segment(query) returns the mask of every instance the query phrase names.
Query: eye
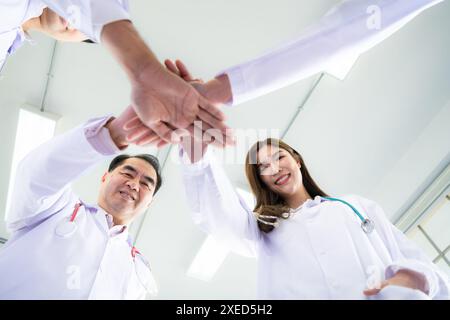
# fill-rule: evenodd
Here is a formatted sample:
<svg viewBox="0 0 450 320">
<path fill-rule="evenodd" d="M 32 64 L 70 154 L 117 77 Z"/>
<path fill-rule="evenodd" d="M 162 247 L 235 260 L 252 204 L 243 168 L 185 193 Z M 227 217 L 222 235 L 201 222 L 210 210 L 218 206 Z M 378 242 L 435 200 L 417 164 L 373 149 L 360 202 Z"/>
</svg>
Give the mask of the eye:
<svg viewBox="0 0 450 320">
<path fill-rule="evenodd" d="M 146 188 L 150 190 L 150 188 L 149 184 L 148 184 L 145 182 L 141 182 L 141 185 L 145 186 Z"/>
<path fill-rule="evenodd" d="M 132 178 L 132 175 L 128 173 L 124 172 L 122 174 L 128 178 Z"/>
</svg>

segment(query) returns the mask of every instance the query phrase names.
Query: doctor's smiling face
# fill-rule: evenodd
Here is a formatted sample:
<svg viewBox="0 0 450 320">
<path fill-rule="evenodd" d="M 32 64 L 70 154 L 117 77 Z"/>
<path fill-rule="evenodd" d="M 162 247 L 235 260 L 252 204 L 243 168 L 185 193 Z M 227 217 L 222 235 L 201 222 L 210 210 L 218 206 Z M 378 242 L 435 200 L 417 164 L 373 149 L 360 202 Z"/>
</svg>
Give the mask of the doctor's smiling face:
<svg viewBox="0 0 450 320">
<path fill-rule="evenodd" d="M 257 158 L 257 167 L 261 180 L 270 190 L 284 198 L 288 198 L 299 191 L 303 187 L 300 160 L 286 150 L 275 145 L 265 145 L 258 151 Z"/>
<path fill-rule="evenodd" d="M 320 189 L 311 176 L 301 155 L 294 149 L 279 139 L 269 138 L 254 144 L 250 149 L 247 155 L 245 165 L 246 175 L 252 191 L 256 199 L 256 204 L 254 210 L 258 215 L 258 225 L 261 230 L 265 232 L 269 232 L 273 230 L 275 223 L 287 212 L 292 208 L 297 208 L 308 199 L 318 196 L 328 196 L 325 192 Z"/>
<path fill-rule="evenodd" d="M 134 218 L 147 209 L 161 185 L 161 178 L 159 172 L 159 165 L 158 161 L 155 157 L 148 155 L 140 155 L 131 157 L 126 155 L 120 155 L 111 162 L 108 172 L 103 175 L 98 202 L 99 206 L 114 217 L 114 225 L 127 225 L 132 222 Z"/>
<path fill-rule="evenodd" d="M 23 24 L 22 27 L 25 32 L 27 32 L 31 30 L 35 30 L 43 33 L 59 41 L 70 42 L 79 42 L 83 41 L 88 40 L 86 36 L 81 32 L 75 29 L 63 18 L 49 8 L 45 8 L 40 16 L 30 19 Z"/>
</svg>

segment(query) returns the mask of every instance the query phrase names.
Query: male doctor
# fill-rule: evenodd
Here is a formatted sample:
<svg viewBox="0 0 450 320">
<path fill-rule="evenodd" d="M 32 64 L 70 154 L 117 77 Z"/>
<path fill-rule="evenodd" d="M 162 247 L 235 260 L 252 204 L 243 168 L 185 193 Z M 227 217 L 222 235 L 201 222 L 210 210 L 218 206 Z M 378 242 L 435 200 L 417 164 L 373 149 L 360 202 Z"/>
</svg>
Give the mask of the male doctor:
<svg viewBox="0 0 450 320">
<path fill-rule="evenodd" d="M 0 299 L 142 299 L 147 293 L 156 294 L 156 287 L 149 264 L 134 246 L 128 231 L 129 224 L 149 206 L 162 183 L 158 160 L 150 155 L 119 155 L 112 160 L 108 170 L 101 178 L 101 186 L 96 204 L 86 204 L 71 190 L 71 183 L 94 166 L 124 150 L 130 142 L 126 140 L 123 124 L 136 114 L 129 106 L 119 118 L 105 117 L 94 119 L 45 143 L 26 156 L 19 165 L 13 192 L 10 209 L 6 216 L 7 226 L 12 235 L 0 252 Z"/>
<path fill-rule="evenodd" d="M 167 71 L 141 37 L 130 20 L 127 0 L 0 0 L 0 71 L 7 57 L 20 47 L 27 37 L 27 31 L 35 29 L 44 33 L 58 40 L 67 41 L 81 41 L 87 39 L 104 45 L 112 55 L 127 75 L 131 85 L 131 104 L 142 121 L 160 137 L 169 143 L 173 131 L 177 128 L 187 128 L 197 117 L 218 129 L 226 130 L 223 122 L 224 114 L 218 108 L 200 95 L 196 90 L 174 75 Z"/>
</svg>

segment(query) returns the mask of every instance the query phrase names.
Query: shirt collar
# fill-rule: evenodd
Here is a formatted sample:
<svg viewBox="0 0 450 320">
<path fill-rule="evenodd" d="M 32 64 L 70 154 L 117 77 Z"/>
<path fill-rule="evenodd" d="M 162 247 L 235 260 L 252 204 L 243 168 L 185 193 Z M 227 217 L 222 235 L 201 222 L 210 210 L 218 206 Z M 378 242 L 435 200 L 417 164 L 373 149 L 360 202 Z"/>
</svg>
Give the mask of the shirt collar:
<svg viewBox="0 0 450 320">
<path fill-rule="evenodd" d="M 301 205 L 297 208 L 293 209 L 291 209 L 290 213 L 296 213 L 302 209 L 305 208 L 310 208 L 318 205 L 322 202 L 326 200 L 319 196 L 317 196 L 313 199 L 309 199 L 307 200 Z"/>
<path fill-rule="evenodd" d="M 104 226 L 106 230 L 104 230 L 108 233 L 109 237 L 117 237 L 121 239 L 127 240 L 129 236 L 129 230 L 128 226 L 124 225 L 114 225 L 113 218 L 113 216 L 107 212 L 97 205 L 94 207 L 90 207 L 90 209 L 95 210 L 98 217 L 98 219 Z"/>
</svg>

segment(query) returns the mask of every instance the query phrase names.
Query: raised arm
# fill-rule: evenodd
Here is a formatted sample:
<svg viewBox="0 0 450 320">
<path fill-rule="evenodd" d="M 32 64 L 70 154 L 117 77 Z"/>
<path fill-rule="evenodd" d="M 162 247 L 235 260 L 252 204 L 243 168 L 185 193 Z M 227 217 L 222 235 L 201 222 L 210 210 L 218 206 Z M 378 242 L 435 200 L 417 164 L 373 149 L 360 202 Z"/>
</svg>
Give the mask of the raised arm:
<svg viewBox="0 0 450 320">
<path fill-rule="evenodd" d="M 316 74 L 324 72 L 341 79 L 345 77 L 359 56 L 387 38 L 400 29 L 420 13 L 443 0 L 347 0 L 334 7 L 316 23 L 310 26 L 299 38 L 248 61 L 226 69 L 215 78 L 199 88 L 199 92 L 212 101 L 236 105 L 258 97 L 287 86 Z"/>
<path fill-rule="evenodd" d="M 123 123 L 127 121 L 129 117 L 135 115 L 130 106 L 123 114 L 116 119 L 108 116 L 94 119 L 52 139 L 38 147 L 27 155 L 18 165 L 11 200 L 11 205 L 6 215 L 7 227 L 12 231 L 31 226 L 47 218 L 46 212 L 57 212 L 69 202 L 74 195 L 70 187 L 71 183 L 101 161 L 125 148 L 128 143 L 125 138 L 126 132 L 122 129 Z"/>
<path fill-rule="evenodd" d="M 252 212 L 245 203 L 243 199 L 239 196 L 226 175 L 223 169 L 217 162 L 211 149 L 204 153 L 203 157 L 191 158 L 189 154 L 182 148 L 180 148 L 182 174 L 187 198 L 194 222 L 203 230 L 214 237 L 218 241 L 222 242 L 235 252 L 247 256 L 254 256 L 256 253 L 256 245 L 261 236 Z M 197 161 L 192 164 L 192 160 Z"/>
</svg>

